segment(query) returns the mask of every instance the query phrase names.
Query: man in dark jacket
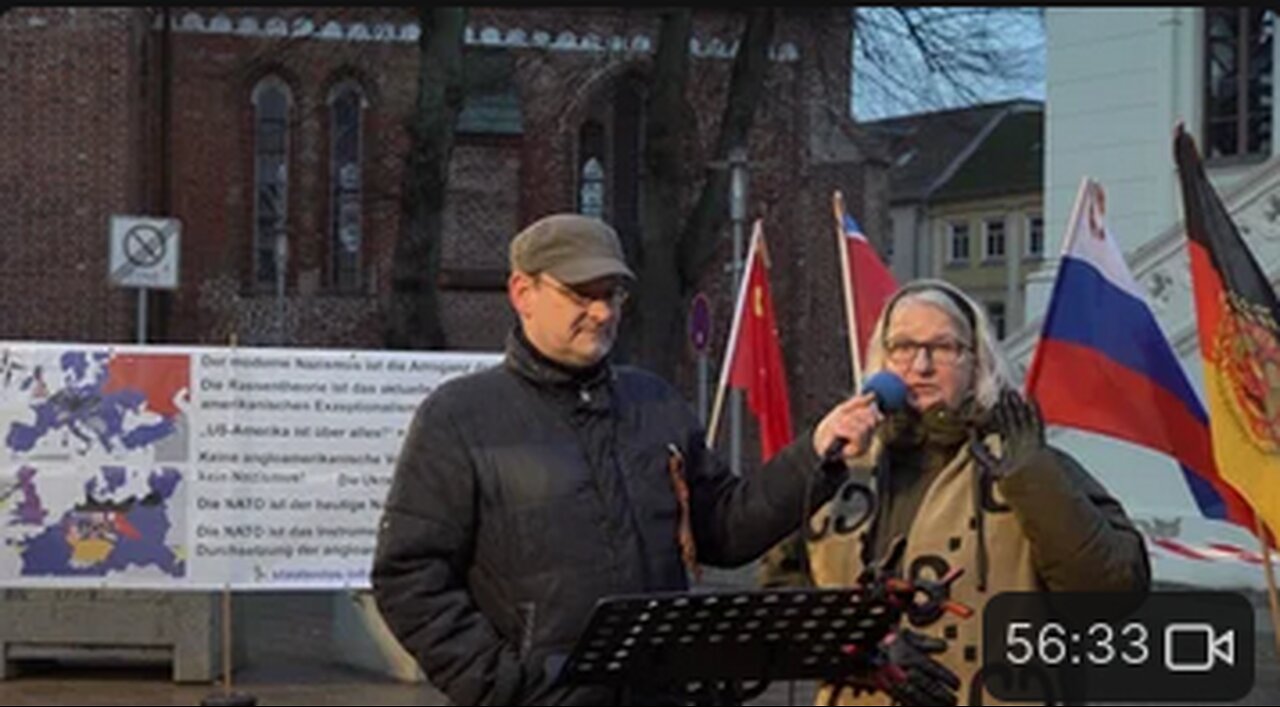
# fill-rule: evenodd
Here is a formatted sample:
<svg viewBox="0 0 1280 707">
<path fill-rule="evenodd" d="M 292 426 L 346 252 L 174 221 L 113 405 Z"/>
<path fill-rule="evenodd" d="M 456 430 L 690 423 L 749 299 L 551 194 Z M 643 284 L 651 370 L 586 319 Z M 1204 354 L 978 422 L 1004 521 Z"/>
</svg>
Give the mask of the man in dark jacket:
<svg viewBox="0 0 1280 707">
<path fill-rule="evenodd" d="M 850 401 L 833 408 L 819 434 L 806 432 L 750 479 L 739 479 L 705 446 L 704 431 L 682 396 L 657 376 L 608 362 L 632 274 L 613 229 L 597 219 L 567 213 L 541 219 L 513 238 L 508 295 L 520 323 L 509 335 L 503 365 L 440 385 L 420 406 L 402 448 L 380 528 L 371 582 L 378 607 L 398 640 L 413 654 L 432 683 L 459 705 L 610 704 L 612 692 L 552 685 L 554 673 L 585 626 L 595 602 L 605 596 L 686 589 L 692 562 L 734 567 L 754 559 L 799 526 L 805 511 L 806 486 L 812 485 L 814 507 L 830 497 L 844 477 L 820 472 L 820 455 L 837 436 L 858 439 L 877 422 L 872 413 L 851 412 Z M 632 694 L 632 704 L 672 704 L 670 695 Z"/>
</svg>

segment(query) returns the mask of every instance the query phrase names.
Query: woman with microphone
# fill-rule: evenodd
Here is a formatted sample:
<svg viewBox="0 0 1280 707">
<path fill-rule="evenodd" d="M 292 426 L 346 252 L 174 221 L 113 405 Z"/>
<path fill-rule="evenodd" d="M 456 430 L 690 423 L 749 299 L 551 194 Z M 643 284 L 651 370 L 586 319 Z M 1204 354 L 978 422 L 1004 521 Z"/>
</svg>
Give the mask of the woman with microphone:
<svg viewBox="0 0 1280 707">
<path fill-rule="evenodd" d="M 996 704 L 975 679 L 982 661 L 982 608 L 991 597 L 1006 591 L 1147 591 L 1151 575 L 1142 538 L 1120 505 L 1073 457 L 1046 444 L 1043 422 L 1035 405 L 1019 395 L 982 308 L 957 288 L 941 280 L 917 280 L 902 287 L 886 303 L 868 346 L 866 373 L 869 379 L 882 371 L 877 390 L 853 398 L 841 408 L 843 414 L 824 418 L 814 439 L 847 439 L 841 452 L 844 463 L 871 487 L 873 501 L 855 523 L 825 522 L 825 532 L 812 533 L 807 547 L 811 577 L 818 586 L 849 586 L 867 578 L 863 571 L 887 572 L 914 582 L 949 579 L 949 599 L 976 610 L 972 618 L 946 614 L 913 636 L 946 647 L 931 657 L 959 678 L 959 704 Z M 922 697 L 951 691 L 926 673 L 907 671 Z M 847 690 L 838 695 L 836 704 L 884 704 L 890 697 L 882 693 L 853 695 Z M 882 383 L 887 373 L 901 379 L 900 397 Z M 818 695 L 818 704 L 831 704 L 829 687 Z M 838 502 L 825 507 L 823 514 L 840 513 Z M 880 409 L 895 407 L 893 397 L 905 398 L 899 410 Z"/>
</svg>

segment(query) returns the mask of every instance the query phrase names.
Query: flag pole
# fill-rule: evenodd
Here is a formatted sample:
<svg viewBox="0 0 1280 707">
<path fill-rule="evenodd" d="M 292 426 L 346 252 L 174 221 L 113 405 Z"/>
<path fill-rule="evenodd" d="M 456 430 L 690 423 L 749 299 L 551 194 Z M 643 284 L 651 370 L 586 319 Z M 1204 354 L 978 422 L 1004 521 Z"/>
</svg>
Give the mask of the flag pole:
<svg viewBox="0 0 1280 707">
<path fill-rule="evenodd" d="M 1268 592 L 1268 600 L 1271 619 L 1273 626 L 1273 638 L 1276 643 L 1277 656 L 1280 656 L 1280 600 L 1277 596 L 1277 587 L 1272 560 L 1268 529 L 1261 515 L 1255 512 L 1254 514 L 1257 533 L 1262 549 L 1264 569 Z"/>
<path fill-rule="evenodd" d="M 834 190 L 832 198 L 832 202 L 835 225 L 836 242 L 839 255 L 838 260 L 840 265 L 851 356 L 853 391 L 859 390 L 861 385 L 862 369 L 855 304 L 849 260 L 849 251 L 845 241 L 847 237 L 844 232 L 843 219 L 845 212 L 842 194 L 839 190 Z"/>
<path fill-rule="evenodd" d="M 713 448 L 727 390 L 728 377 L 736 351 L 739 333 L 749 280 L 750 270 L 762 231 L 761 219 L 756 219 L 753 225 L 753 230 L 745 262 L 747 276 L 743 277 L 739 285 L 729 337 L 720 369 L 720 374 L 713 406 L 707 427 L 705 444 L 709 448 Z"/>
<path fill-rule="evenodd" d="M 846 243 L 849 236 L 845 234 L 844 219 L 846 212 L 841 191 L 837 189 L 833 191 L 832 200 L 836 242 L 841 275 L 849 342 L 853 395 L 861 389 L 862 372 L 860 342 L 850 260 L 850 246 Z M 813 583 L 812 570 L 808 560 L 808 546 L 804 538 L 810 520 L 806 519 L 804 528 L 796 534 L 796 550 L 804 560 L 804 565 L 809 575 L 809 580 Z M 848 576 L 852 553 L 846 553 L 841 564 L 841 576 Z M 829 509 L 823 512 L 830 513 Z"/>
<path fill-rule="evenodd" d="M 1076 198 L 1070 216 L 1059 258 L 1059 267 L 1062 258 L 1069 250 L 1073 244 L 1078 230 L 1077 226 L 1081 213 L 1086 195 L 1093 181 L 1088 177 L 1083 175 L 1079 185 Z"/>
<path fill-rule="evenodd" d="M 1069 250 L 1074 241 L 1078 222 L 1086 193 L 1091 180 L 1086 176 L 1082 176 L 1064 235 L 1057 268 L 1061 269 L 1063 257 Z M 1034 356 L 1024 382 L 1024 393 L 1028 395 L 1035 388 L 1034 384 L 1039 375 L 1040 361 L 1038 356 Z M 1054 288 L 1057 289 L 1057 274 L 1055 274 Z"/>
</svg>

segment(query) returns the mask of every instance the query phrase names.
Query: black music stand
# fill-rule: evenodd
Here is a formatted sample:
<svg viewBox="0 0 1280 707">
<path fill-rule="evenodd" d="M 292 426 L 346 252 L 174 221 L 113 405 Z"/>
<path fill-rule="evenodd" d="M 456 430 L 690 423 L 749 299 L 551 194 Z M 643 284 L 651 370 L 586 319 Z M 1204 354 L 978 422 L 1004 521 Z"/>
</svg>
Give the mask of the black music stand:
<svg viewBox="0 0 1280 707">
<path fill-rule="evenodd" d="M 854 664 L 849 652 L 870 651 L 899 623 L 901 609 L 861 587 L 833 589 L 786 589 L 704 593 L 673 593 L 609 597 L 598 601 L 587 626 L 559 674 L 561 683 L 577 686 L 595 685 L 613 688 L 615 705 L 637 690 L 682 694 L 699 705 L 740 704 L 761 694 L 773 680 L 806 680 L 843 681 Z"/>
</svg>

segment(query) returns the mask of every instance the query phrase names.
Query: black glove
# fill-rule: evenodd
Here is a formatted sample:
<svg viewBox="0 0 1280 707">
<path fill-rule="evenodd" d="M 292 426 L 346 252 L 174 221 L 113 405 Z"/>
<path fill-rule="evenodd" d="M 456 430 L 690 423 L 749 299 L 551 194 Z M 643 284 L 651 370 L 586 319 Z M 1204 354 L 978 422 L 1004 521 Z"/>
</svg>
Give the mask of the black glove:
<svg viewBox="0 0 1280 707">
<path fill-rule="evenodd" d="M 890 696 L 896 704 L 908 705 L 952 707 L 957 704 L 957 692 L 960 687 L 960 679 L 956 674 L 930 656 L 946 649 L 945 640 L 927 636 L 908 629 L 900 629 L 888 635 L 882 644 L 887 662 L 877 674 L 877 685 Z"/>
<path fill-rule="evenodd" d="M 982 471 L 998 479 L 1007 477 L 1020 469 L 1046 447 L 1044 423 L 1038 407 L 1034 400 L 1029 401 L 1013 390 L 1006 390 L 1001 393 L 1000 400 L 991 412 L 989 431 L 997 433 L 1001 437 L 1002 454 L 997 458 L 982 439 L 974 440 L 971 449 Z"/>
</svg>

